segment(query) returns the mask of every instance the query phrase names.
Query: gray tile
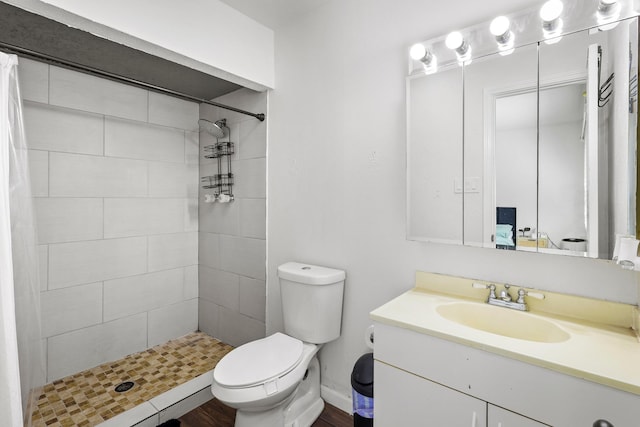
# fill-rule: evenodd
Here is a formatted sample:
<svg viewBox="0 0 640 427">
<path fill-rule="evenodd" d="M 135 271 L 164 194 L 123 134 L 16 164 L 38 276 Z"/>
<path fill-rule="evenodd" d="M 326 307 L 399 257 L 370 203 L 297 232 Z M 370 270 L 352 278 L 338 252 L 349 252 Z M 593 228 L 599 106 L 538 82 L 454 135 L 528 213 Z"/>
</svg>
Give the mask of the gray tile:
<svg viewBox="0 0 640 427">
<path fill-rule="evenodd" d="M 266 199 L 238 199 L 237 202 L 239 206 L 239 233 L 241 236 L 261 239 L 266 239 Z"/>
<path fill-rule="evenodd" d="M 199 132 L 193 131 L 185 131 L 185 164 L 198 165 L 200 162 L 199 137 Z"/>
<path fill-rule="evenodd" d="M 266 241 L 257 239 L 221 235 L 219 239 L 220 261 L 220 269 L 257 279 L 265 280 L 266 274 Z"/>
<path fill-rule="evenodd" d="M 183 100 L 166 95 L 150 92 L 149 95 L 149 122 L 166 126 L 169 126 L 185 130 L 194 131 L 198 129 L 199 107 L 198 103 Z"/>
<path fill-rule="evenodd" d="M 43 103 L 48 103 L 49 93 L 49 65 L 40 62 L 20 57 L 18 64 L 18 70 L 22 100 L 33 101 Z"/>
<path fill-rule="evenodd" d="M 197 232 L 199 229 L 198 213 L 199 205 L 199 200 L 196 196 L 195 198 L 190 198 L 184 199 L 184 231 L 193 231 Z"/>
<path fill-rule="evenodd" d="M 203 332 L 204 332 L 213 337 L 218 337 L 218 315 L 220 308 L 215 303 L 199 298 L 198 301 L 198 329 Z"/>
<path fill-rule="evenodd" d="M 149 254 L 148 265 L 149 271 L 155 271 L 173 268 L 184 267 L 198 264 L 198 232 L 189 232 L 187 233 L 167 234 L 163 235 L 149 236 Z"/>
<path fill-rule="evenodd" d="M 103 238 L 103 200 L 95 198 L 35 198 L 34 203 L 36 214 L 39 244 L 67 242 L 86 240 L 95 240 Z"/>
<path fill-rule="evenodd" d="M 235 274 L 214 269 L 201 265 L 199 267 L 199 295 L 200 297 L 235 311 L 239 311 L 239 276 Z"/>
<path fill-rule="evenodd" d="M 39 245 L 38 248 L 39 275 L 40 286 L 40 290 L 44 291 L 48 289 L 48 245 Z"/>
<path fill-rule="evenodd" d="M 198 197 L 198 186 L 199 178 L 198 173 L 199 169 L 197 165 L 177 164 L 171 163 L 149 162 L 149 195 L 152 197 Z"/>
<path fill-rule="evenodd" d="M 244 159 L 261 158 L 266 157 L 267 136 L 266 131 L 266 122 L 261 122 L 257 120 L 240 121 L 239 126 L 238 151 L 240 159 Z"/>
<path fill-rule="evenodd" d="M 130 354 L 147 349 L 147 315 L 144 313 L 137 315 L 59 335 L 49 338 L 47 348 L 48 355 L 47 364 L 48 376 L 47 381 L 51 382 L 62 377 L 96 366 L 104 362 L 116 360 Z"/>
<path fill-rule="evenodd" d="M 31 189 L 33 197 L 45 197 L 49 195 L 49 153 L 45 151 L 33 150 L 28 150 L 29 170 L 31 185 Z"/>
<path fill-rule="evenodd" d="M 24 118 L 26 135 L 30 148 L 53 151 L 74 153 L 99 155 L 103 155 L 104 121 L 103 116 L 74 110 L 70 110 L 27 102 L 24 107 Z"/>
<path fill-rule="evenodd" d="M 234 175 L 234 194 L 240 198 L 266 198 L 266 161 L 264 158 L 256 159 L 240 160 L 233 163 L 232 167 Z"/>
<path fill-rule="evenodd" d="M 50 291 L 41 293 L 41 304 L 42 334 L 44 338 L 102 323 L 102 283 L 93 283 L 91 284 Z"/>
<path fill-rule="evenodd" d="M 104 320 L 108 321 L 166 306 L 176 303 L 183 300 L 184 275 L 183 268 L 175 269 L 104 281 Z"/>
<path fill-rule="evenodd" d="M 259 321 L 230 310 L 224 307 L 219 307 L 218 322 L 218 338 L 222 341 L 236 347 L 241 345 L 265 337 L 265 323 Z"/>
<path fill-rule="evenodd" d="M 50 66 L 50 104 L 70 108 L 118 117 L 141 121 L 147 121 L 147 91 L 128 85 L 57 67 Z"/>
<path fill-rule="evenodd" d="M 133 198 L 115 198 L 104 200 L 104 233 L 106 238 L 172 233 L 184 232 L 184 199 L 155 199 Z"/>
<path fill-rule="evenodd" d="M 249 277 L 240 276 L 239 291 L 239 312 L 242 314 L 263 322 L 265 322 L 266 297 L 266 285 L 265 281 L 248 278 Z"/>
<path fill-rule="evenodd" d="M 184 163 L 185 144 L 184 131 L 172 128 L 131 121 L 112 118 L 107 118 L 105 122 L 105 156 L 179 163 Z"/>
<path fill-rule="evenodd" d="M 147 266 L 147 241 L 146 237 L 128 238 L 54 244 L 49 245 L 49 290 L 54 289 L 140 274 L 146 272 Z"/>
<path fill-rule="evenodd" d="M 148 313 L 148 320 L 149 324 L 148 331 L 148 345 L 151 347 L 182 336 L 197 330 L 198 326 L 198 300 L 197 298 L 153 310 Z"/>
<path fill-rule="evenodd" d="M 199 210 L 199 227 L 201 231 L 223 234 L 237 235 L 239 231 L 239 205 L 237 201 L 229 203 L 201 203 Z"/>
<path fill-rule="evenodd" d="M 199 294 L 198 273 L 198 268 L 197 264 L 192 266 L 186 267 L 184 269 L 184 278 L 183 299 L 186 300 L 196 298 L 198 298 Z"/>
<path fill-rule="evenodd" d="M 147 163 L 139 160 L 109 158 L 85 155 L 58 153 L 51 152 L 50 157 L 50 196 L 55 197 L 143 197 L 147 196 Z"/>
<path fill-rule="evenodd" d="M 211 268 L 220 268 L 220 236 L 216 234 L 204 232 L 199 232 L 199 249 L 198 253 L 199 257 L 199 264 L 207 266 Z"/>
</svg>

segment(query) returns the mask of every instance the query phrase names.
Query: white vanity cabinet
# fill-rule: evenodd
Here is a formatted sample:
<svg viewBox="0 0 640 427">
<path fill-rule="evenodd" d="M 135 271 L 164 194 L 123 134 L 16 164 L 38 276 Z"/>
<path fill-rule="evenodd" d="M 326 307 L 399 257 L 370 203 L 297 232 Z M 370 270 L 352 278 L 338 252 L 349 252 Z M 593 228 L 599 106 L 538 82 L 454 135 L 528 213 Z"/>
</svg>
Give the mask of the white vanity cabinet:
<svg viewBox="0 0 640 427">
<path fill-rule="evenodd" d="M 374 419 L 375 426 L 443 426 L 486 427 L 486 417 L 487 411 L 485 402 L 423 378 L 380 362 L 374 361 L 375 394 L 374 407 L 375 412 Z"/>
<path fill-rule="evenodd" d="M 376 427 L 411 426 L 539 427 L 547 425 L 557 427 L 592 427 L 596 420 L 605 419 L 617 427 L 640 427 L 640 396 L 634 394 L 531 364 L 503 355 L 403 328 L 376 322 L 375 327 L 375 383 L 374 422 Z M 631 371 L 638 366 L 628 366 Z"/>
</svg>

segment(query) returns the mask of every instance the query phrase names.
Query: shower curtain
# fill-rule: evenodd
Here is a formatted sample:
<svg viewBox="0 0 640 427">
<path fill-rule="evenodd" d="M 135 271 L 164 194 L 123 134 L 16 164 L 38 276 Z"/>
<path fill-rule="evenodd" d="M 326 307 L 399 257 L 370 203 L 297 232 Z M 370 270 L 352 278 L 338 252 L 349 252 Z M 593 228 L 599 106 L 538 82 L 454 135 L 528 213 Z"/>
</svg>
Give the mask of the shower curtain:
<svg viewBox="0 0 640 427">
<path fill-rule="evenodd" d="M 0 424 L 18 427 L 31 424 L 32 405 L 36 403 L 40 386 L 44 385 L 45 375 L 40 320 L 40 291 L 35 227 L 28 169 L 27 148 L 23 125 L 22 104 L 18 82 L 18 58 L 14 55 L 7 55 L 0 52 Z"/>
</svg>

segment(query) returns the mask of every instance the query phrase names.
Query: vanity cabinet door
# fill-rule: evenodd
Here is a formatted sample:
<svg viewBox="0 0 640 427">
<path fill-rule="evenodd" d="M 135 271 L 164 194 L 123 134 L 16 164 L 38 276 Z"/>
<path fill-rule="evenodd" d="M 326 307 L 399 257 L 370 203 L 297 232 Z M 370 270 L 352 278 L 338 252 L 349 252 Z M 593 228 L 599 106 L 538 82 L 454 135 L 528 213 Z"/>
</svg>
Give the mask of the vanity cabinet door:
<svg viewBox="0 0 640 427">
<path fill-rule="evenodd" d="M 486 427 L 486 402 L 483 401 L 378 361 L 374 361 L 375 390 L 374 411 L 374 423 L 375 427 L 407 426 Z"/>
<path fill-rule="evenodd" d="M 493 405 L 488 404 L 488 427 L 544 427 L 548 425 L 536 421 L 518 414 Z"/>
</svg>

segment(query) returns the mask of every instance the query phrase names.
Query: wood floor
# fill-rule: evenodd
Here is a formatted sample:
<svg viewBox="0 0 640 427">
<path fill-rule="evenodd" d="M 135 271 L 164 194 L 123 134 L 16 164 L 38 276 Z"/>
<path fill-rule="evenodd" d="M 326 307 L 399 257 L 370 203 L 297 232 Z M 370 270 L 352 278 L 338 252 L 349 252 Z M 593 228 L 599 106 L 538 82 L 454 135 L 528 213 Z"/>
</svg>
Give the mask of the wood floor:
<svg viewBox="0 0 640 427">
<path fill-rule="evenodd" d="M 233 427 L 235 419 L 235 410 L 221 403 L 217 399 L 213 399 L 179 418 L 182 427 Z M 336 408 L 330 405 L 325 403 L 325 407 L 318 420 L 317 419 L 311 427 L 353 427 L 353 420 L 351 416 Z"/>
</svg>

